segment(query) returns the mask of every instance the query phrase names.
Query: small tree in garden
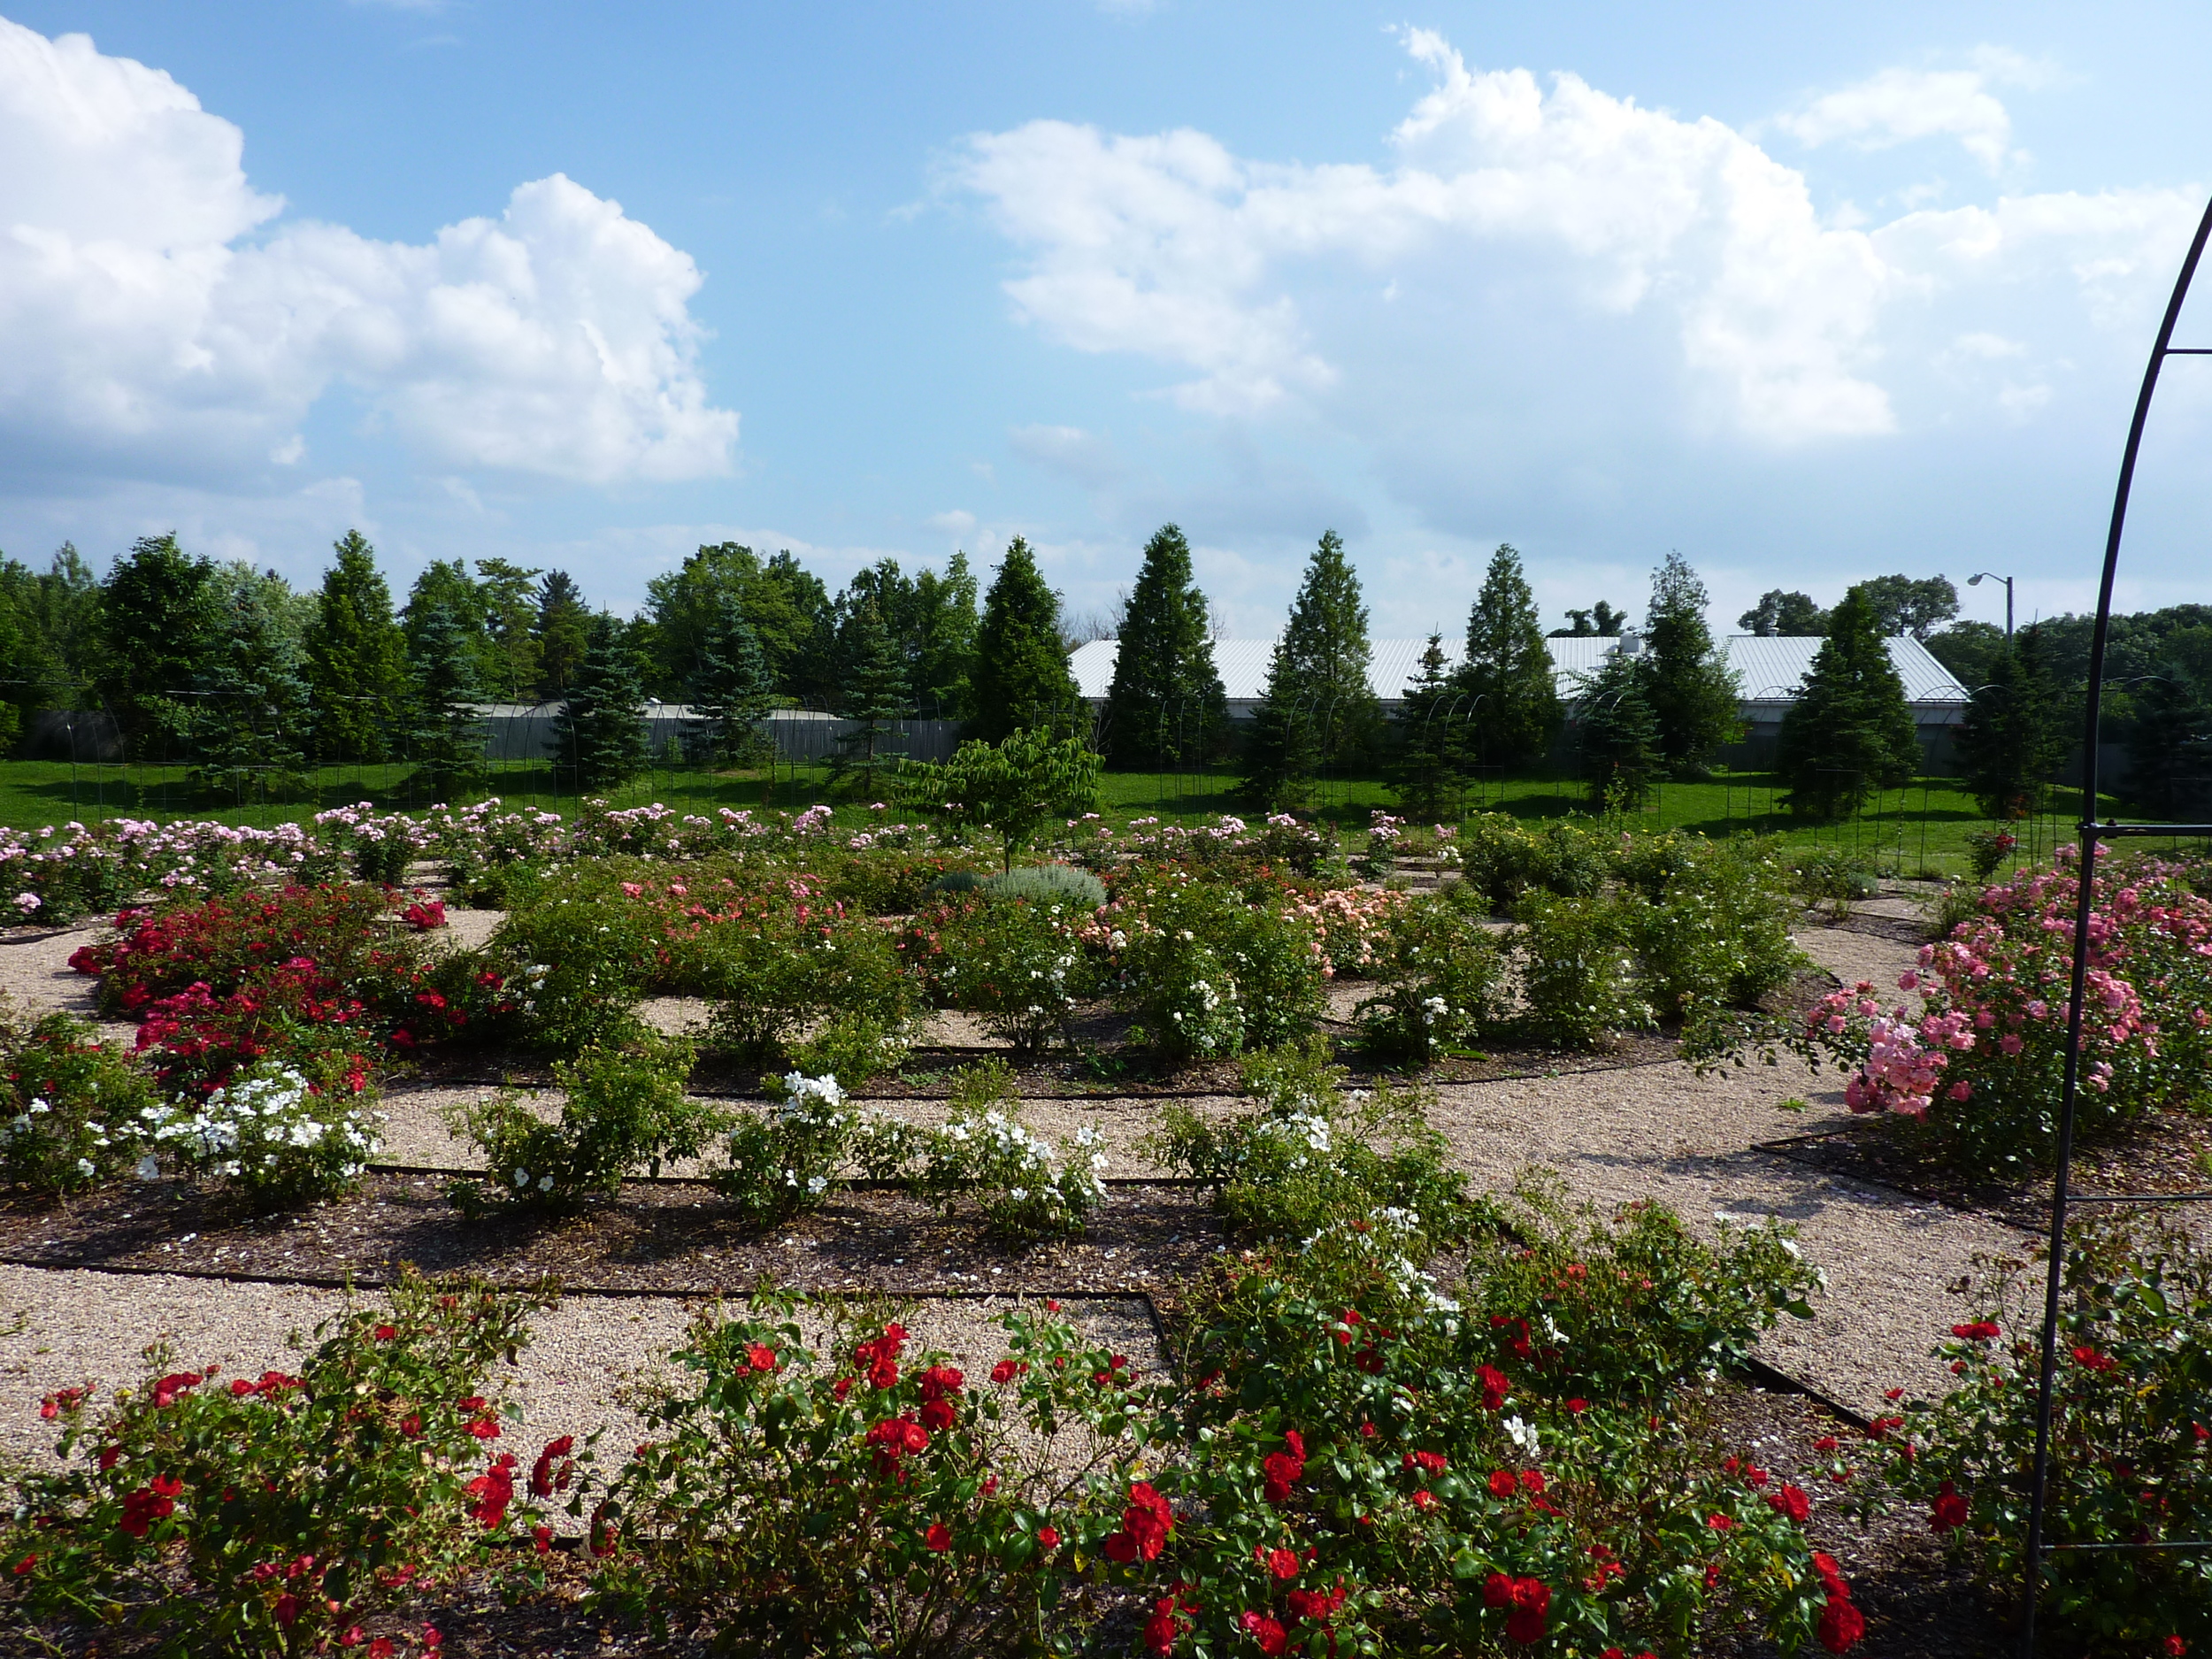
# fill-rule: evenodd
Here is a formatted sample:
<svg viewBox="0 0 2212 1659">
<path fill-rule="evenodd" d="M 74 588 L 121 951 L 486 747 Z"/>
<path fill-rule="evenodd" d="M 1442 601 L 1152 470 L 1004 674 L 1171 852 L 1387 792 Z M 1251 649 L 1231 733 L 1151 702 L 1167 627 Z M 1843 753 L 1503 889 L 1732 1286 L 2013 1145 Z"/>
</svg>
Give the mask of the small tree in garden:
<svg viewBox="0 0 2212 1659">
<path fill-rule="evenodd" d="M 1107 728 L 1116 764 L 1135 767 L 1196 760 L 1211 752 L 1226 719 L 1225 694 L 1214 663 L 1206 597 L 1194 584 L 1190 548 L 1178 526 L 1165 525 L 1149 541 L 1118 632 L 1115 671 L 1107 704 Z"/>
<path fill-rule="evenodd" d="M 963 742 L 948 764 L 910 768 L 919 809 L 950 824 L 988 829 L 1002 839 L 1004 867 L 1010 871 L 1013 851 L 1028 845 L 1048 821 L 1080 815 L 1096 805 L 1100 757 L 1077 737 L 1056 738 L 1040 728 L 1016 732 L 996 745 L 971 741 Z"/>
<path fill-rule="evenodd" d="M 1484 584 L 1471 609 L 1467 631 L 1467 656 L 1454 680 L 1474 700 L 1476 745 L 1482 757 L 1509 764 L 1540 759 L 1556 734 L 1563 712 L 1555 689 L 1554 670 L 1535 602 L 1516 549 L 1502 543 L 1493 556 Z"/>
<path fill-rule="evenodd" d="M 1696 779 L 1708 773 L 1712 750 L 1734 738 L 1740 727 L 1737 677 L 1714 641 L 1704 613 L 1709 599 L 1701 580 L 1678 553 L 1671 552 L 1654 577 L 1647 630 L 1647 668 L 1644 691 L 1658 725 L 1660 749 L 1671 775 Z"/>
<path fill-rule="evenodd" d="M 852 613 L 841 633 L 844 680 L 841 712 L 856 728 L 840 736 L 830 764 L 841 780 L 856 780 L 860 790 L 872 790 L 879 770 L 896 764 L 897 724 L 910 713 L 906 668 L 874 600 L 864 600 Z"/>
<path fill-rule="evenodd" d="M 1455 809 L 1463 793 L 1460 745 L 1455 738 L 1457 717 L 1464 712 L 1466 695 L 1454 690 L 1447 676 L 1440 634 L 1431 634 L 1420 662 L 1420 670 L 1402 691 L 1397 718 L 1402 735 L 1396 764 L 1396 792 L 1408 810 L 1427 816 Z"/>
<path fill-rule="evenodd" d="M 2038 811 L 2052 773 L 2064 758 L 2069 741 L 2059 726 L 2055 692 L 2044 669 L 2039 629 L 2031 626 L 2006 643 L 1990 660 L 1987 682 L 1976 687 L 1955 743 L 1965 780 L 1985 815 L 1995 819 L 2011 819 Z"/>
<path fill-rule="evenodd" d="M 1608 657 L 1602 668 L 1586 680 L 1578 705 L 1578 739 L 1583 777 L 1593 803 L 1607 811 L 1640 810 L 1663 772 L 1659 726 L 1646 689 L 1647 668 L 1640 660 L 1617 652 Z"/>
<path fill-rule="evenodd" d="M 723 595 L 701 641 L 689 690 L 692 710 L 709 723 L 709 744 L 715 757 L 733 766 L 757 764 L 770 747 L 759 728 L 773 703 L 769 672 L 757 636 L 733 595 Z"/>
<path fill-rule="evenodd" d="M 234 800 L 296 796 L 303 792 L 308 706 L 300 647 L 291 612 L 301 603 L 279 576 L 261 573 L 242 562 L 218 568 L 208 588 L 216 618 L 190 722 L 200 764 L 194 775 L 196 787 Z"/>
<path fill-rule="evenodd" d="M 1832 613 L 1829 633 L 1782 723 L 1777 765 L 1789 785 L 1791 810 L 1802 817 L 1832 818 L 1855 810 L 1873 789 L 1899 787 L 1911 777 L 1921 758 L 1917 733 L 1900 677 L 1863 590 L 1854 588 Z"/>
<path fill-rule="evenodd" d="M 972 684 L 976 713 L 969 724 L 969 736 L 993 743 L 1024 727 L 1065 731 L 1075 725 L 1082 702 L 1059 637 L 1059 596 L 1046 584 L 1026 541 L 1017 535 L 1010 544 L 987 595 L 977 638 Z"/>
<path fill-rule="evenodd" d="M 1380 728 L 1381 707 L 1369 683 L 1368 614 L 1356 573 L 1346 557 L 1341 538 L 1330 530 L 1320 539 L 1272 658 L 1266 689 L 1248 752 L 1246 789 L 1269 805 L 1291 804 L 1300 798 L 1317 767 L 1363 759 Z"/>
<path fill-rule="evenodd" d="M 647 741 L 643 720 L 644 697 L 640 668 L 618 620 L 603 613 L 591 619 L 582 664 L 565 705 L 554 721 L 549 748 L 559 767 L 572 768 L 579 790 L 603 790 L 617 787 L 646 768 Z"/>
</svg>

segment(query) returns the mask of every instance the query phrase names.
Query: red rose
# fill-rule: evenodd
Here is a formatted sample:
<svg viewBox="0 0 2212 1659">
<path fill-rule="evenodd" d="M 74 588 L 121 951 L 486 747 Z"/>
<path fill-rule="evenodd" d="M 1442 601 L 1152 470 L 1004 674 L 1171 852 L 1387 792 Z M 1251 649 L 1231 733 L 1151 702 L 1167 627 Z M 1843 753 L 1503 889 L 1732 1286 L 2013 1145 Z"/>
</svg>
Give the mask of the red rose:
<svg viewBox="0 0 2212 1659">
<path fill-rule="evenodd" d="M 1060 1540 L 1060 1535 L 1053 1526 L 1047 1525 L 1039 1529 L 1037 1539 L 1041 1546 L 1048 1549 L 1056 1548 Z"/>
<path fill-rule="evenodd" d="M 1263 1655 L 1278 1656 L 1286 1651 L 1287 1639 L 1285 1628 L 1279 1622 L 1262 1613 L 1248 1610 L 1241 1616 L 1240 1624 L 1255 1639 Z"/>
<path fill-rule="evenodd" d="M 1940 1533 L 1947 1533 L 1965 1524 L 1970 1517 L 1970 1506 L 1967 1499 L 1956 1492 L 1954 1483 L 1947 1480 L 1941 1486 L 1932 1503 L 1929 1525 L 1932 1531 Z"/>
<path fill-rule="evenodd" d="M 933 1524 L 927 1530 L 925 1540 L 928 1548 L 934 1553 L 943 1553 L 950 1549 L 952 1542 L 952 1532 L 949 1526 L 941 1522 Z"/>
<path fill-rule="evenodd" d="M 1489 1479 L 1488 1485 L 1493 1495 L 1502 1501 L 1509 1500 L 1515 1496 L 1518 1489 L 1518 1484 L 1516 1477 L 1510 1471 L 1500 1470 L 1493 1472 Z"/>
<path fill-rule="evenodd" d="M 1831 1654 L 1840 1655 L 1846 1652 L 1863 1636 L 1865 1630 L 1864 1616 L 1851 1603 L 1832 1598 L 1824 1609 L 1818 1623 L 1817 1634 L 1823 1647 Z"/>
<path fill-rule="evenodd" d="M 1778 1492 L 1766 1494 L 1766 1501 L 1776 1511 L 1786 1515 L 1793 1522 L 1802 1525 L 1808 1520 L 1809 1513 L 1809 1498 L 1804 1491 L 1794 1485 L 1785 1483 Z"/>
<path fill-rule="evenodd" d="M 1272 1575 L 1278 1578 L 1287 1580 L 1294 1578 L 1298 1575 L 1300 1565 L 1297 1555 L 1291 1550 L 1278 1548 L 1267 1553 L 1266 1563 Z"/>
<path fill-rule="evenodd" d="M 990 1375 L 994 1383 L 1002 1384 L 1010 1381 L 1017 1375 L 1017 1368 L 1014 1361 L 1010 1358 L 1001 1360 L 994 1368 Z"/>
</svg>

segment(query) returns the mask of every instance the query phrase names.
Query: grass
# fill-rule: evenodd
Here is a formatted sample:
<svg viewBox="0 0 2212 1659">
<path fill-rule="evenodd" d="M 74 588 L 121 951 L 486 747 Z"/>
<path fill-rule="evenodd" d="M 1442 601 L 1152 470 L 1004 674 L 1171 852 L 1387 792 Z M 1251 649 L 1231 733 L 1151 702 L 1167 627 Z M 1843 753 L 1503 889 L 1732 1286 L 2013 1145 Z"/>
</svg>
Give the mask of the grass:
<svg viewBox="0 0 2212 1659">
<path fill-rule="evenodd" d="M 1854 818 L 1823 825 L 1796 821 L 1778 806 L 1779 780 L 1768 773 L 1723 773 L 1709 781 L 1663 785 L 1646 810 L 1606 820 L 1639 832 L 1678 829 L 1717 836 L 1746 833 L 1775 833 L 1786 848 L 1838 848 L 1858 861 L 1909 874 L 1962 875 L 1966 868 L 1965 835 L 1988 824 L 1955 780 L 1928 778 L 1881 795 Z M 411 787 L 411 769 L 403 765 L 326 768 L 316 780 L 318 799 L 284 803 L 194 802 L 183 767 L 0 761 L 0 825 L 23 828 L 120 816 L 206 818 L 257 826 L 310 819 L 317 810 L 370 800 L 384 810 L 417 810 L 431 803 Z M 700 768 L 660 766 L 608 797 L 618 808 L 660 802 L 684 812 L 772 808 L 795 810 L 835 797 L 826 766 L 779 766 L 772 783 L 762 772 L 714 773 Z M 1107 772 L 1102 783 L 1100 811 L 1117 826 L 1145 817 L 1187 824 L 1211 823 L 1224 814 L 1256 818 L 1231 770 L 1178 773 Z M 1527 822 L 1590 813 L 1589 803 L 1576 780 L 1534 771 L 1488 777 L 1470 791 L 1466 811 L 1502 811 Z M 1317 785 L 1307 812 L 1350 836 L 1363 832 L 1375 809 L 1399 812 L 1395 793 L 1385 780 L 1370 775 L 1323 779 Z M 542 762 L 503 764 L 471 799 L 495 794 L 511 805 L 573 812 L 578 796 Z M 2017 826 L 2023 857 L 2042 857 L 2065 838 L 2076 801 L 2067 791 L 2053 790 L 2054 811 Z M 870 817 L 862 800 L 840 804 L 837 818 L 857 824 Z M 2108 800 L 2100 811 L 2125 812 L 2124 803 Z M 886 780 L 876 798 L 897 800 Z"/>
</svg>

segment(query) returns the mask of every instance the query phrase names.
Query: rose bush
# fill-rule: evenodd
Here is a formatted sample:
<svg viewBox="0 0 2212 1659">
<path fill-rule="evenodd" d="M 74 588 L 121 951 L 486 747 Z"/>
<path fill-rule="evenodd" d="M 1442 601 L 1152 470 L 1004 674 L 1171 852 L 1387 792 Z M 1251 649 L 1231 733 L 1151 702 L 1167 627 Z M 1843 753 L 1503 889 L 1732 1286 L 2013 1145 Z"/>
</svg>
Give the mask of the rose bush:
<svg viewBox="0 0 2212 1659">
<path fill-rule="evenodd" d="M 520 1458 L 502 1448 L 519 1414 L 497 1398 L 492 1373 L 528 1336 L 529 1317 L 552 1305 L 551 1295 L 424 1280 L 410 1273 L 394 1283 L 381 1305 L 353 1304 L 319 1328 L 296 1371 L 226 1378 L 211 1364 L 183 1370 L 166 1348 L 151 1349 L 145 1382 L 102 1405 L 87 1386 L 57 1391 L 41 1410 L 61 1424 L 58 1462 L 10 1471 L 12 1501 L 0 1525 L 9 1594 L 27 1617 L 157 1630 L 171 1651 L 301 1654 L 361 1645 L 357 1625 L 400 1597 L 490 1564 L 492 1543 L 528 1533 L 545 1507 L 520 1474 Z M 573 1446 L 548 1464 L 547 1498 L 565 1466 L 588 1455 Z"/>
<path fill-rule="evenodd" d="M 2039 1621 L 2060 1651 L 2193 1652 L 2212 1639 L 2201 1552 L 2129 1547 L 2206 1538 L 2212 1517 L 2212 1256 L 2188 1230 L 2157 1217 L 2101 1217 L 2090 1210 L 2076 1220 L 2063 1260 L 2048 1496 Z M 1936 1351 L 1960 1380 L 1941 1398 L 1908 1400 L 1884 1424 L 1882 1482 L 1924 1512 L 1929 1528 L 2000 1594 L 2018 1594 L 2028 1512 L 2027 1479 L 2035 1441 L 2042 1290 L 2040 1264 L 1985 1262 L 1970 1311 Z"/>
<path fill-rule="evenodd" d="M 0 1005 L 0 1176 L 35 1192 L 59 1194 L 77 1192 L 131 1169 L 140 1157 L 148 1113 L 157 1100 L 149 1079 L 127 1054 L 97 1041 L 92 1027 L 65 1014 L 50 1014 L 27 1025 L 16 1022 Z"/>
</svg>

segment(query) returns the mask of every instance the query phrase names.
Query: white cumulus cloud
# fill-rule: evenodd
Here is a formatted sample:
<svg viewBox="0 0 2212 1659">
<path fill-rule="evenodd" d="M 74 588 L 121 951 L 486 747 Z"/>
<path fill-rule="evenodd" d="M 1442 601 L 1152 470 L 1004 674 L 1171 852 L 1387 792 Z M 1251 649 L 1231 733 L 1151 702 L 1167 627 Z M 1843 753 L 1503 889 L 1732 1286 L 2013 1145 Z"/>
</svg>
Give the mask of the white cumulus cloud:
<svg viewBox="0 0 2212 1659">
<path fill-rule="evenodd" d="M 253 190 L 242 166 L 243 135 L 161 70 L 100 53 L 86 35 L 44 36 L 0 19 L 0 426 L 24 465 L 117 475 L 180 478 L 296 462 L 307 411 L 335 383 L 352 386 L 378 422 L 432 463 L 599 481 L 689 478 L 727 471 L 739 418 L 710 404 L 696 359 L 701 331 L 687 309 L 703 280 L 692 260 L 609 202 L 560 174 L 519 186 L 499 217 L 465 219 L 421 245 L 365 239 L 340 226 L 280 222 L 281 200 Z"/>
<path fill-rule="evenodd" d="M 2006 106 L 1987 88 L 1991 78 L 1979 69 L 1929 71 L 1892 66 L 1856 83 L 1816 97 L 1800 110 L 1777 118 L 1774 125 L 1810 147 L 1845 141 L 1864 149 L 1879 149 L 1924 138 L 1952 136 L 1987 170 L 1995 173 L 2008 159 L 2011 124 Z"/>
<path fill-rule="evenodd" d="M 2170 261 L 2195 211 L 2185 191 L 2002 197 L 1989 206 L 1910 213 L 1880 227 L 1822 215 L 1803 175 L 1725 123 L 1648 109 L 1563 73 L 1544 84 L 1525 69 L 1476 71 L 1438 34 L 1410 29 L 1402 43 L 1436 78 L 1394 132 L 1388 165 L 1249 160 L 1196 130 L 1133 137 L 1052 119 L 972 137 L 949 169 L 947 186 L 978 201 L 1025 261 L 1005 286 L 1021 319 L 1080 351 L 1141 353 L 1191 375 L 1172 390 L 1187 407 L 1233 414 L 1300 401 L 1324 406 L 1351 373 L 1374 378 L 1375 313 L 1415 308 L 1432 331 L 1416 362 L 1390 370 L 1402 388 L 1450 375 L 1465 358 L 1439 330 L 1496 330 L 1486 349 L 1500 367 L 1518 366 L 1536 339 L 1604 334 L 1647 369 L 1663 357 L 1622 331 L 1631 326 L 1673 355 L 1675 424 L 1729 428 L 1770 446 L 1900 431 L 1900 397 L 1982 309 L 2016 310 L 2028 287 L 2101 329 L 2140 309 L 2148 273 Z M 1956 81 L 1901 71 L 1817 101 L 1792 119 L 1799 134 L 1886 143 L 1919 129 L 1953 134 L 1985 157 L 2002 158 L 2010 127 L 1986 87 L 2041 73 L 2016 58 L 1985 50 Z M 1462 389 L 1438 384 L 1430 392 L 1448 408 Z"/>
</svg>

